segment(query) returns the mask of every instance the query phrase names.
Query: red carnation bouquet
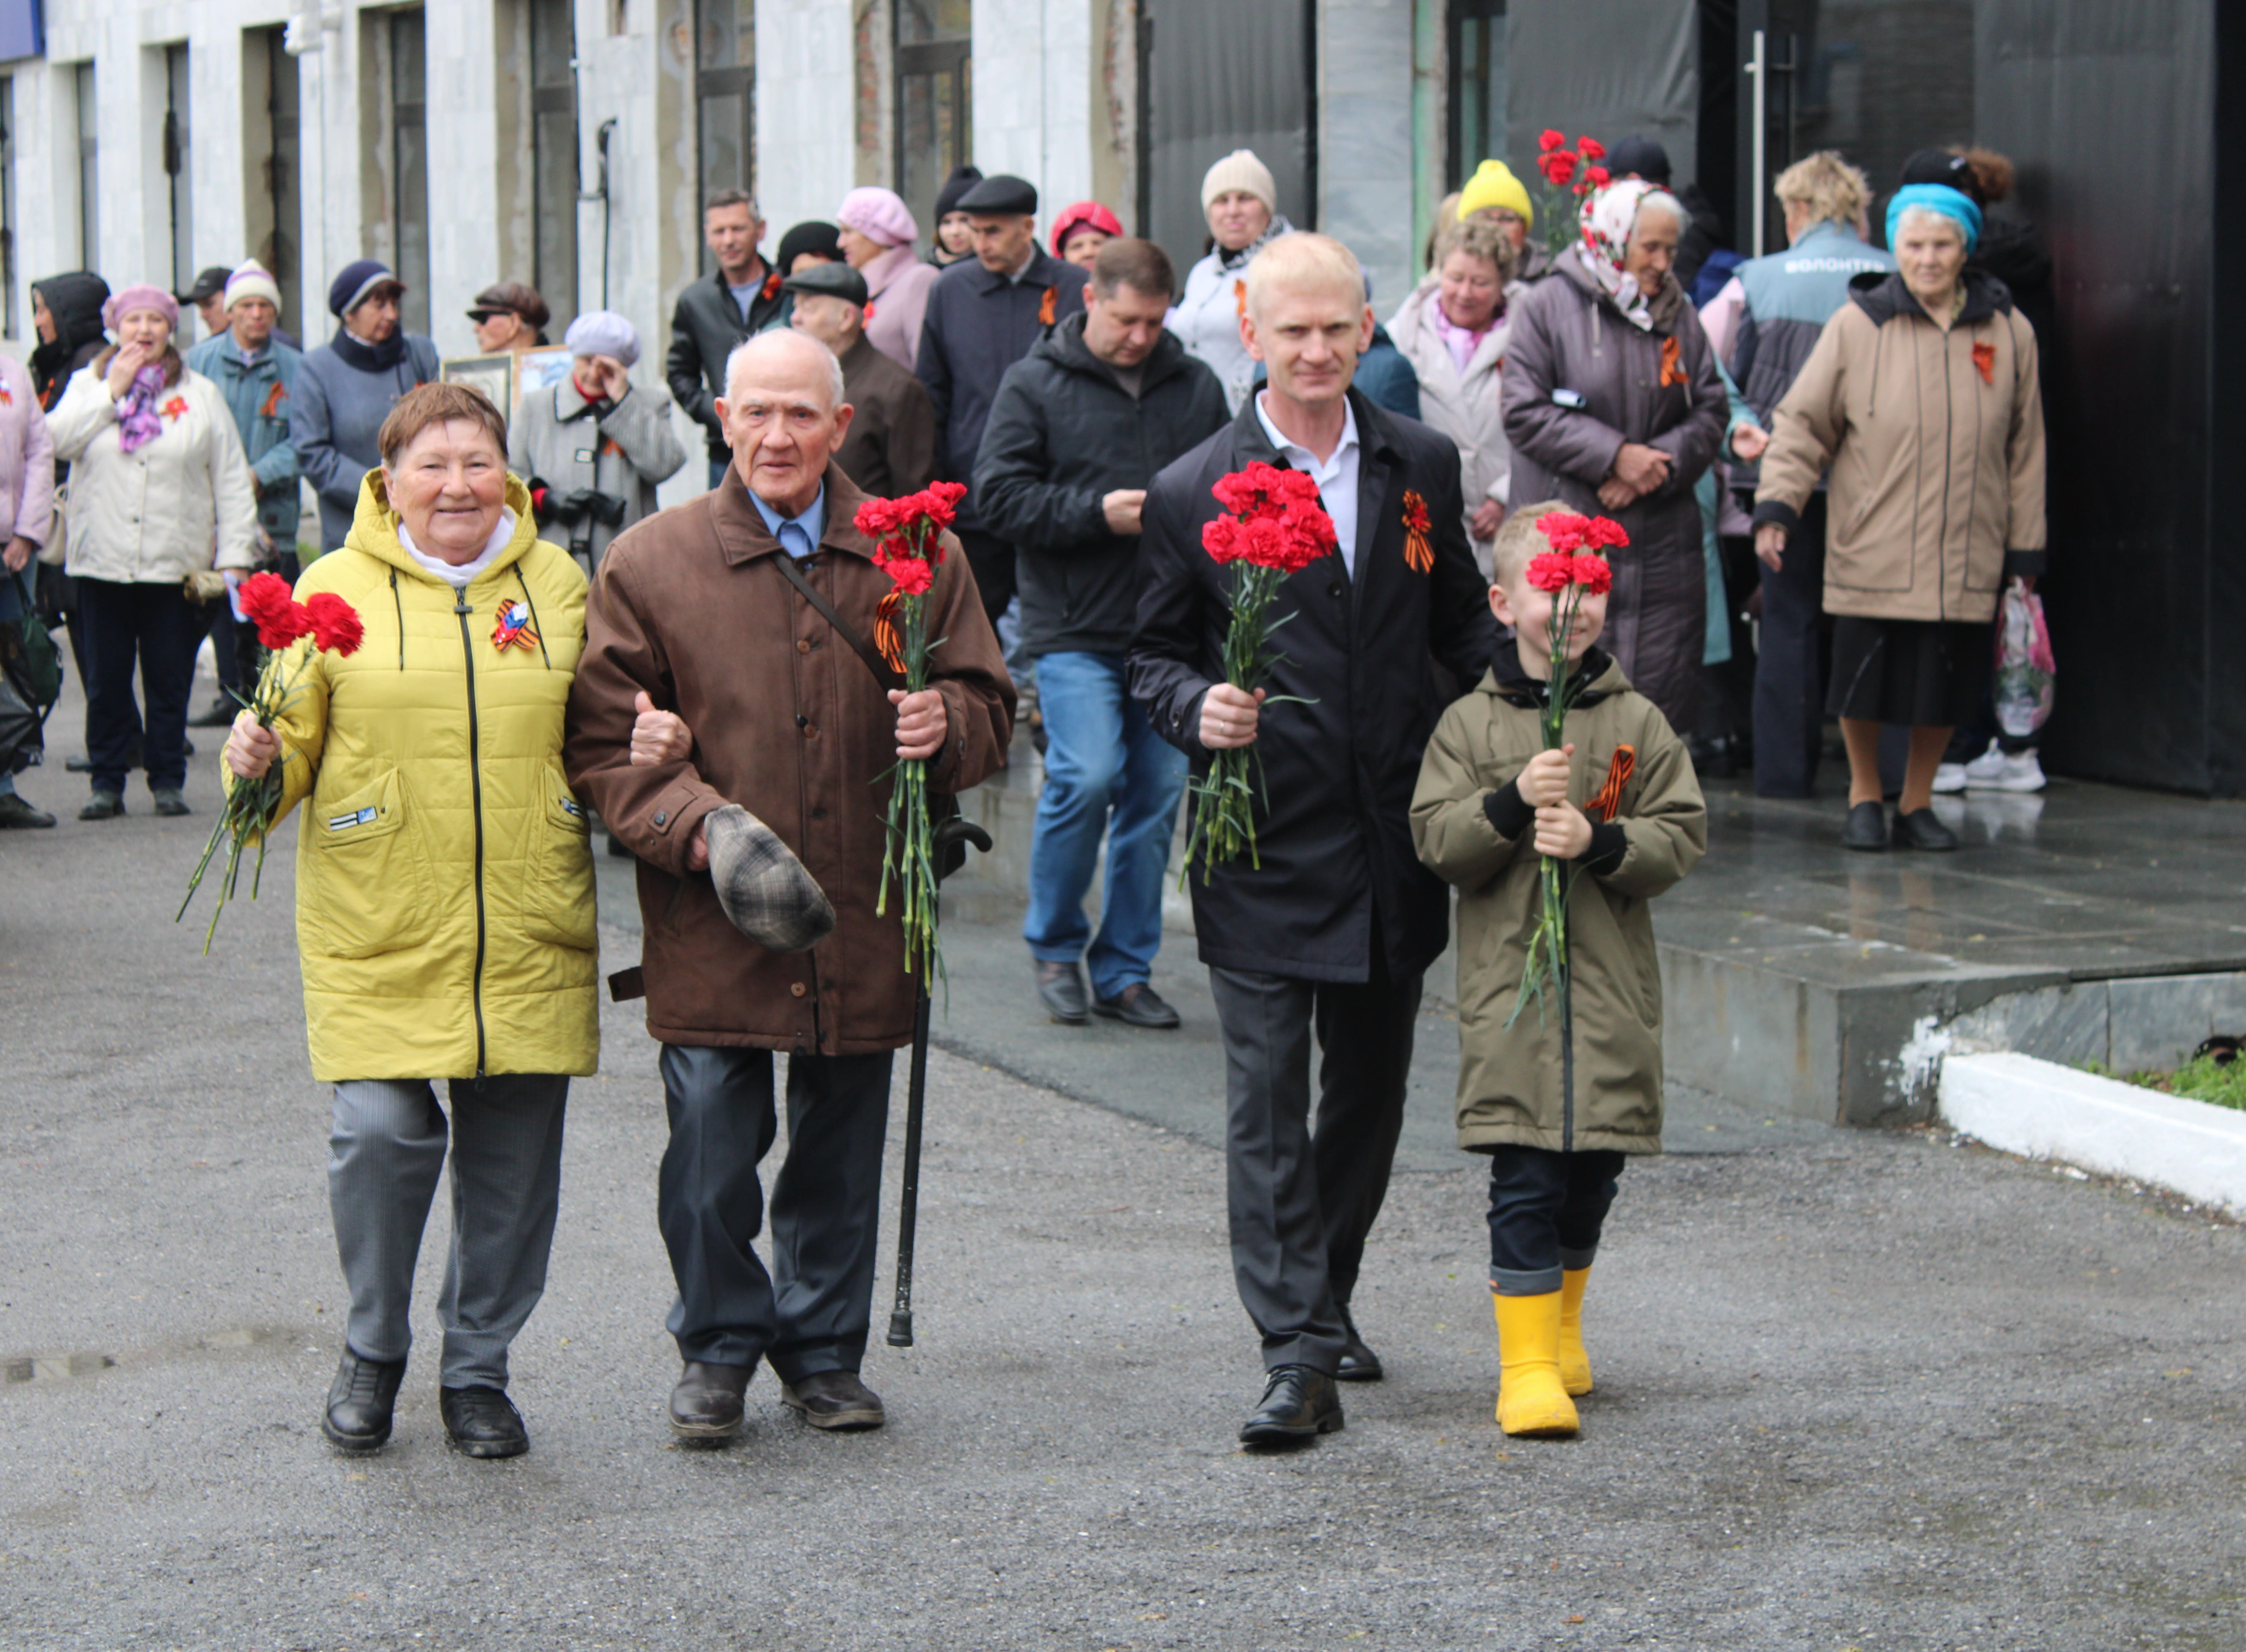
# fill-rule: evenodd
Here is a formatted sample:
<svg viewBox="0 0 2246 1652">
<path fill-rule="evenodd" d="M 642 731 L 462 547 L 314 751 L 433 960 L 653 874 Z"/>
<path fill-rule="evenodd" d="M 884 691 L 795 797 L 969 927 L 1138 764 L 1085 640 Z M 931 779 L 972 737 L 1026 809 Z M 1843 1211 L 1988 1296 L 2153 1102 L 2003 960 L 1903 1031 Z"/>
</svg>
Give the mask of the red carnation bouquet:
<svg viewBox="0 0 2246 1652">
<path fill-rule="evenodd" d="M 347 656 L 358 649 L 364 636 L 362 620 L 349 602 L 333 593 L 317 593 L 298 604 L 287 581 L 270 572 L 248 577 L 239 590 L 242 613 L 253 624 L 266 656 L 253 694 L 246 699 L 231 688 L 226 690 L 254 714 L 260 726 L 269 730 L 296 698 L 298 681 L 319 652 Z M 282 755 L 257 781 L 235 779 L 195 868 L 175 922 L 181 919 L 224 839 L 227 856 L 203 951 L 208 953 L 220 914 L 236 889 L 240 863 L 245 846 L 254 840 L 256 846 L 251 898 L 256 898 L 268 833 L 278 812 L 283 789 L 282 767 L 289 759 L 285 745 Z M 282 652 L 306 637 L 311 642 L 289 667 Z"/>
<path fill-rule="evenodd" d="M 1626 532 L 1612 520 L 1552 510 L 1535 520 L 1551 549 L 1531 559 L 1527 574 L 1528 584 L 1554 596 L 1548 629 L 1549 688 L 1540 717 L 1543 750 L 1556 751 L 1564 744 L 1565 719 L 1585 685 L 1578 663 L 1569 660 L 1568 647 L 1584 594 L 1604 594 L 1612 588 L 1612 568 L 1603 553 L 1628 545 Z M 1541 865 L 1542 903 L 1538 923 L 1530 938 L 1518 994 L 1508 1028 L 1532 998 L 1538 1005 L 1541 1023 L 1546 988 L 1557 988 L 1564 1025 L 1568 1018 L 1567 900 L 1572 873 L 1559 861 L 1547 855 Z"/>
<path fill-rule="evenodd" d="M 1579 238 L 1579 214 L 1582 200 L 1610 181 L 1610 170 L 1601 164 L 1608 153 L 1603 143 L 1589 135 L 1580 136 L 1571 148 L 1562 132 L 1548 128 L 1540 134 L 1537 167 L 1546 184 L 1539 210 L 1547 251 L 1555 257 Z"/>
<path fill-rule="evenodd" d="M 1299 472 L 1256 462 L 1218 480 L 1211 491 L 1227 512 L 1203 526 L 1202 545 L 1215 562 L 1234 565 L 1231 617 L 1224 649 L 1225 681 L 1250 693 L 1262 685 L 1282 658 L 1273 646 L 1274 635 L 1288 616 L 1271 621 L 1267 612 L 1283 581 L 1336 549 L 1337 534 L 1311 478 Z M 1196 852 L 1201 856 L 1205 884 L 1218 863 L 1233 860 L 1244 849 L 1258 867 L 1254 814 L 1256 792 L 1249 780 L 1252 746 L 1215 751 L 1208 773 L 1189 784 L 1193 811 L 1181 882 L 1182 886 Z M 1271 697 L 1263 704 L 1304 703 L 1300 697 Z"/>
<path fill-rule="evenodd" d="M 891 500 L 868 500 L 853 518 L 858 530 L 877 542 L 874 561 L 892 581 L 877 609 L 875 643 L 886 662 L 903 677 L 908 694 L 927 689 L 929 656 L 943 640 L 928 638 L 927 596 L 944 554 L 940 535 L 954 521 L 956 505 L 968 490 L 960 484 L 939 481 L 920 493 Z M 890 880 L 897 880 L 902 898 L 907 973 L 920 972 L 924 984 L 943 974 L 937 931 L 935 825 L 929 806 L 925 759 L 902 760 L 889 772 L 895 778 L 887 815 L 887 839 L 876 913 L 885 914 Z"/>
</svg>

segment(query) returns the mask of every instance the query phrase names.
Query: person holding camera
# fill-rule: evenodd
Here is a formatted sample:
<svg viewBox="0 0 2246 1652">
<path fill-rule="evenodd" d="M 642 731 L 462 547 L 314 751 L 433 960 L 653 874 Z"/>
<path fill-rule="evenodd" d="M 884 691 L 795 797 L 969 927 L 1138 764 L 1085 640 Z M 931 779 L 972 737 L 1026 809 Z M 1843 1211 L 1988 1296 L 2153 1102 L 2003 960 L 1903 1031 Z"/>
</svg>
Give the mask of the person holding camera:
<svg viewBox="0 0 2246 1652">
<path fill-rule="evenodd" d="M 628 373 L 641 354 L 636 330 L 625 317 L 609 310 L 580 314 L 564 335 L 573 357 L 570 375 L 558 384 L 525 395 L 509 435 L 509 468 L 528 485 L 538 526 L 595 570 L 609 542 L 627 527 L 656 512 L 656 487 L 685 464 L 686 452 L 671 428 L 670 396 L 662 385 L 634 386 Z"/>
</svg>

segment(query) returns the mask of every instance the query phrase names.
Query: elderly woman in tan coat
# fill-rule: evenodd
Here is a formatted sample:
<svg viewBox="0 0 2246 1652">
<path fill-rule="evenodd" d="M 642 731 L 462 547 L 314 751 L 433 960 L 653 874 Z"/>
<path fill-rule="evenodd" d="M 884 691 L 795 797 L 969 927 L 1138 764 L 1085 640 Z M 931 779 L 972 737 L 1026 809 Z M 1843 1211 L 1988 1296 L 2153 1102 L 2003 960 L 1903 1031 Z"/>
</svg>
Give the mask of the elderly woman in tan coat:
<svg viewBox="0 0 2246 1652">
<path fill-rule="evenodd" d="M 1821 473 L 1831 472 L 1824 608 L 1836 617 L 1828 712 L 1840 717 L 1850 765 L 1850 810 L 1842 841 L 1850 849 L 1954 850 L 1958 840 L 1931 812 L 1932 781 L 1954 725 L 1975 714 L 1991 669 L 1989 629 L 2004 579 L 2034 580 L 2045 560 L 2045 458 L 2036 337 L 2000 282 L 1964 269 L 1982 228 L 1978 207 L 1948 186 L 1913 184 L 1897 193 L 1888 209 L 1888 236 L 1899 273 L 1858 277 L 1775 413 L 1775 433 L 1763 461 L 1755 515 L 1757 554 L 1775 569 Z M 1909 726 L 1912 738 L 1902 795 L 1889 832 L 1877 761 L 1879 731 L 1886 723 Z"/>
<path fill-rule="evenodd" d="M 1460 452 L 1469 537 L 1484 575 L 1491 573 L 1492 544 L 1506 513 L 1512 452 L 1503 428 L 1500 379 L 1507 343 L 1509 299 L 1524 289 L 1513 278 L 1520 254 L 1508 231 L 1486 217 L 1475 215 L 1446 222 L 1435 242 L 1434 270 L 1408 296 L 1387 325 L 1391 337 L 1419 377 L 1422 421 L 1452 439 Z"/>
</svg>

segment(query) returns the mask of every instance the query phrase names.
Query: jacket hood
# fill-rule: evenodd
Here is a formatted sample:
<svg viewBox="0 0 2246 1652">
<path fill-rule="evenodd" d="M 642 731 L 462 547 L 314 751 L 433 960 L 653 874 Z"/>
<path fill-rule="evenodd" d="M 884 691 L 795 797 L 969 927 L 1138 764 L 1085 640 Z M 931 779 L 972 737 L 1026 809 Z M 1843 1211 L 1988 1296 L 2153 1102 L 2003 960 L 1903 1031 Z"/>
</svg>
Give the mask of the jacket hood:
<svg viewBox="0 0 2246 1652">
<path fill-rule="evenodd" d="M 32 290 L 45 304 L 56 323 L 58 336 L 52 343 L 43 343 L 34 350 L 34 366 L 45 365 L 49 371 L 85 346 L 102 340 L 105 335 L 100 312 L 110 294 L 106 282 L 99 275 L 80 270 L 54 276 L 32 284 Z"/>
<path fill-rule="evenodd" d="M 1908 288 L 1900 273 L 1862 272 L 1849 280 L 1850 298 L 1879 326 L 1902 315 L 1916 315 L 1932 320 Z M 1966 298 L 1956 324 L 1966 324 L 1991 315 L 2009 314 L 2014 307 L 2010 288 L 1996 277 L 1969 268 L 1964 277 Z"/>
<path fill-rule="evenodd" d="M 397 535 L 400 517 L 388 500 L 380 469 L 370 469 L 362 482 L 353 524 L 343 548 L 357 550 L 413 578 L 435 582 L 434 577 L 412 559 Z M 537 540 L 538 534 L 528 488 L 511 472 L 507 479 L 505 503 L 516 517 L 513 538 L 479 578 L 502 572 L 520 561 Z"/>
<path fill-rule="evenodd" d="M 1092 376 L 1106 382 L 1115 382 L 1115 369 L 1094 356 L 1084 337 L 1087 317 L 1080 312 L 1064 318 L 1032 346 L 1030 356 L 1045 359 L 1063 369 Z M 1143 374 L 1142 392 L 1182 369 L 1187 354 L 1183 343 L 1166 329 L 1140 365 Z"/>
<path fill-rule="evenodd" d="M 1651 330 L 1657 337 L 1673 334 L 1681 309 L 1686 302 L 1683 289 L 1672 274 L 1664 275 L 1660 289 L 1649 300 L 1648 311 L 1653 323 Z M 1554 272 L 1564 275 L 1578 289 L 1619 315 L 1613 301 L 1577 255 L 1567 255 L 1555 260 Z"/>
<path fill-rule="evenodd" d="M 1494 652 L 1491 666 L 1479 687 L 1480 690 L 1527 709 L 1541 709 L 1548 703 L 1549 682 L 1529 676 L 1521 665 L 1515 638 L 1501 639 Z M 1594 644 L 1582 656 L 1577 668 L 1589 678 L 1573 704 L 1586 708 L 1630 690 L 1631 686 L 1618 663 Z"/>
</svg>

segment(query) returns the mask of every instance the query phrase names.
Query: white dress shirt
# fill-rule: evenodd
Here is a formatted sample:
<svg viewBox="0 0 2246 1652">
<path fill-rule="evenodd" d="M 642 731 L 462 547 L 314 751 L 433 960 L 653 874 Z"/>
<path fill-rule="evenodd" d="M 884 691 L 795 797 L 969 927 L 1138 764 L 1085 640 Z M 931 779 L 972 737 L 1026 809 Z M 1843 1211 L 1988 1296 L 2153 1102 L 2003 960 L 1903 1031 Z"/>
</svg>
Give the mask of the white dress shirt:
<svg viewBox="0 0 2246 1652">
<path fill-rule="evenodd" d="M 1319 488 L 1323 505 L 1333 520 L 1339 551 L 1350 576 L 1353 579 L 1358 514 L 1359 438 L 1352 410 L 1344 400 L 1344 422 L 1341 438 L 1330 459 L 1321 463 L 1310 452 L 1284 437 L 1270 419 L 1265 405 L 1268 390 L 1256 392 L 1256 411 L 1267 438 L 1292 467 L 1310 476 Z"/>
</svg>

